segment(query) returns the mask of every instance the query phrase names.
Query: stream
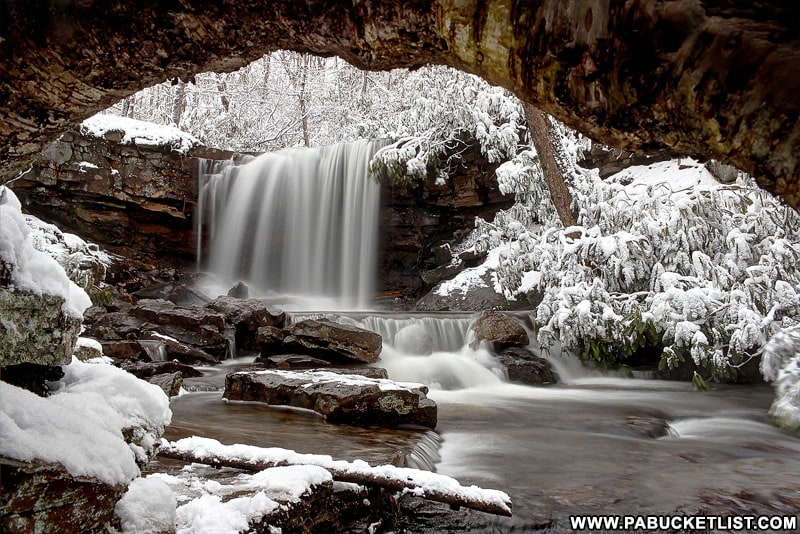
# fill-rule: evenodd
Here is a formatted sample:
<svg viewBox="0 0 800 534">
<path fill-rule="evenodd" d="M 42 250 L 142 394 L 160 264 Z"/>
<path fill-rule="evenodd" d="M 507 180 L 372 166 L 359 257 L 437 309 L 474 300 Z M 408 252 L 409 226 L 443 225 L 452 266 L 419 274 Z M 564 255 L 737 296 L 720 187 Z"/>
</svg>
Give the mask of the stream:
<svg viewBox="0 0 800 534">
<path fill-rule="evenodd" d="M 694 392 L 689 383 L 607 377 L 583 370 L 574 358 L 558 354 L 548 356 L 563 380 L 559 385 L 532 387 L 505 382 L 501 369 L 488 351 L 468 347 L 470 315 L 446 314 L 422 316 L 383 313 L 327 317 L 371 328 L 384 336 L 384 351 L 376 365 L 388 368 L 390 379 L 423 382 L 432 386 L 429 395 L 439 406 L 439 422 L 436 432 L 402 429 L 363 428 L 329 424 L 312 412 L 244 403 L 228 403 L 221 398 L 225 373 L 248 365 L 253 358 L 229 361 L 217 368 L 204 368 L 204 377 L 185 380 L 190 392 L 172 400 L 173 421 L 164 437 L 171 440 L 195 434 L 230 443 L 274 446 L 350 460 L 361 458 L 372 464 L 392 463 L 427 469 L 455 477 L 463 483 L 505 490 L 514 502 L 514 518 L 501 518 L 465 511 L 450 514 L 454 530 L 495 531 L 531 531 L 546 526 L 565 525 L 569 514 L 767 513 L 796 514 L 800 508 L 797 476 L 800 472 L 800 439 L 766 424 L 766 415 L 774 393 L 768 385 L 721 385 L 709 392 Z M 423 324 L 434 340 L 434 353 L 429 356 L 410 356 L 392 347 L 395 332 L 408 324 Z"/>
</svg>

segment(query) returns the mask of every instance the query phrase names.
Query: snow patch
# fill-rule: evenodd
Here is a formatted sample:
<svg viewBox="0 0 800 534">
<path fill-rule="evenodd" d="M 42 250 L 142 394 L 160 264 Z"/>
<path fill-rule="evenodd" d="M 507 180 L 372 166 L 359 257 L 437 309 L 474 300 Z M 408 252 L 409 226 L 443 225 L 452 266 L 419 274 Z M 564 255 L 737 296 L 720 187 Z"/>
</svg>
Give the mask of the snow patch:
<svg viewBox="0 0 800 534">
<path fill-rule="evenodd" d="M 162 479 L 151 475 L 146 478 L 137 478 L 130 485 L 127 491 L 116 505 L 115 514 L 120 520 L 122 533 L 155 534 L 174 531 L 177 517 L 176 512 L 177 500 L 174 492 Z"/>
</svg>

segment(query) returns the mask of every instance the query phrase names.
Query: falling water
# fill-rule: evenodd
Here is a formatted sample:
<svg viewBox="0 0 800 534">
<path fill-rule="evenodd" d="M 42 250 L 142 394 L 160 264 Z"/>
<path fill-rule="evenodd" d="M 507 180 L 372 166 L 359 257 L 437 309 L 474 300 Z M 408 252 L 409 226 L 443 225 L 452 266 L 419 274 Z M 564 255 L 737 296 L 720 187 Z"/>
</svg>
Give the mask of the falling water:
<svg viewBox="0 0 800 534">
<path fill-rule="evenodd" d="M 207 260 L 204 266 L 209 272 L 231 281 L 243 280 L 253 288 L 269 294 L 333 299 L 342 308 L 365 307 L 373 296 L 379 210 L 379 185 L 368 178 L 368 163 L 382 142 L 358 141 L 313 149 L 293 149 L 262 155 L 243 165 L 220 165 L 201 177 L 198 211 L 201 217 L 197 227 L 207 233 Z M 203 235 L 198 236 L 198 250 L 202 252 Z"/>
</svg>

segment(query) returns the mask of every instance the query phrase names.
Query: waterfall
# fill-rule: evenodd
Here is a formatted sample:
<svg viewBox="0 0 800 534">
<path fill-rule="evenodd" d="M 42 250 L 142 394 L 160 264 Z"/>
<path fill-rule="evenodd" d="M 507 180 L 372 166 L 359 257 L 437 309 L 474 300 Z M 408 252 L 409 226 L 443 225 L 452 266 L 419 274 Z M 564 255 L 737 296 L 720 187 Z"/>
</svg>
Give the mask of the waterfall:
<svg viewBox="0 0 800 534">
<path fill-rule="evenodd" d="M 379 216 L 379 185 L 367 177 L 369 161 L 382 143 L 378 141 L 358 141 L 312 149 L 292 149 L 262 155 L 242 165 L 235 165 L 231 162 L 206 167 L 200 178 L 198 204 L 198 267 L 229 281 L 244 280 L 250 287 L 267 295 L 291 296 L 332 299 L 341 308 L 365 307 L 373 298 Z"/>
</svg>

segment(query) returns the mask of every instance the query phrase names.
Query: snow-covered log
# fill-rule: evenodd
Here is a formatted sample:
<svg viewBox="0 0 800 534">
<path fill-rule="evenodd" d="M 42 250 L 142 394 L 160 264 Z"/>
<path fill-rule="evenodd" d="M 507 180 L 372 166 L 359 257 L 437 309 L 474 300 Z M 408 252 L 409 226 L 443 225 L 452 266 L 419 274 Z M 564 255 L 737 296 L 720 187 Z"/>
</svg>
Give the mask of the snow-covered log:
<svg viewBox="0 0 800 534">
<path fill-rule="evenodd" d="M 333 459 L 326 455 L 304 454 L 282 448 L 264 448 L 240 444 L 224 445 L 213 439 L 198 437 L 191 437 L 172 442 L 162 440 L 159 456 L 218 467 L 226 467 L 254 471 L 258 471 L 274 467 L 296 465 L 311 465 L 321 467 L 329 471 L 334 480 L 384 488 L 391 491 L 399 491 L 430 500 L 504 516 L 511 516 L 512 503 L 508 495 L 501 491 L 472 486 L 466 487 L 453 478 L 443 475 L 414 469 L 385 465 L 373 467 L 361 460 L 351 462 Z"/>
</svg>

